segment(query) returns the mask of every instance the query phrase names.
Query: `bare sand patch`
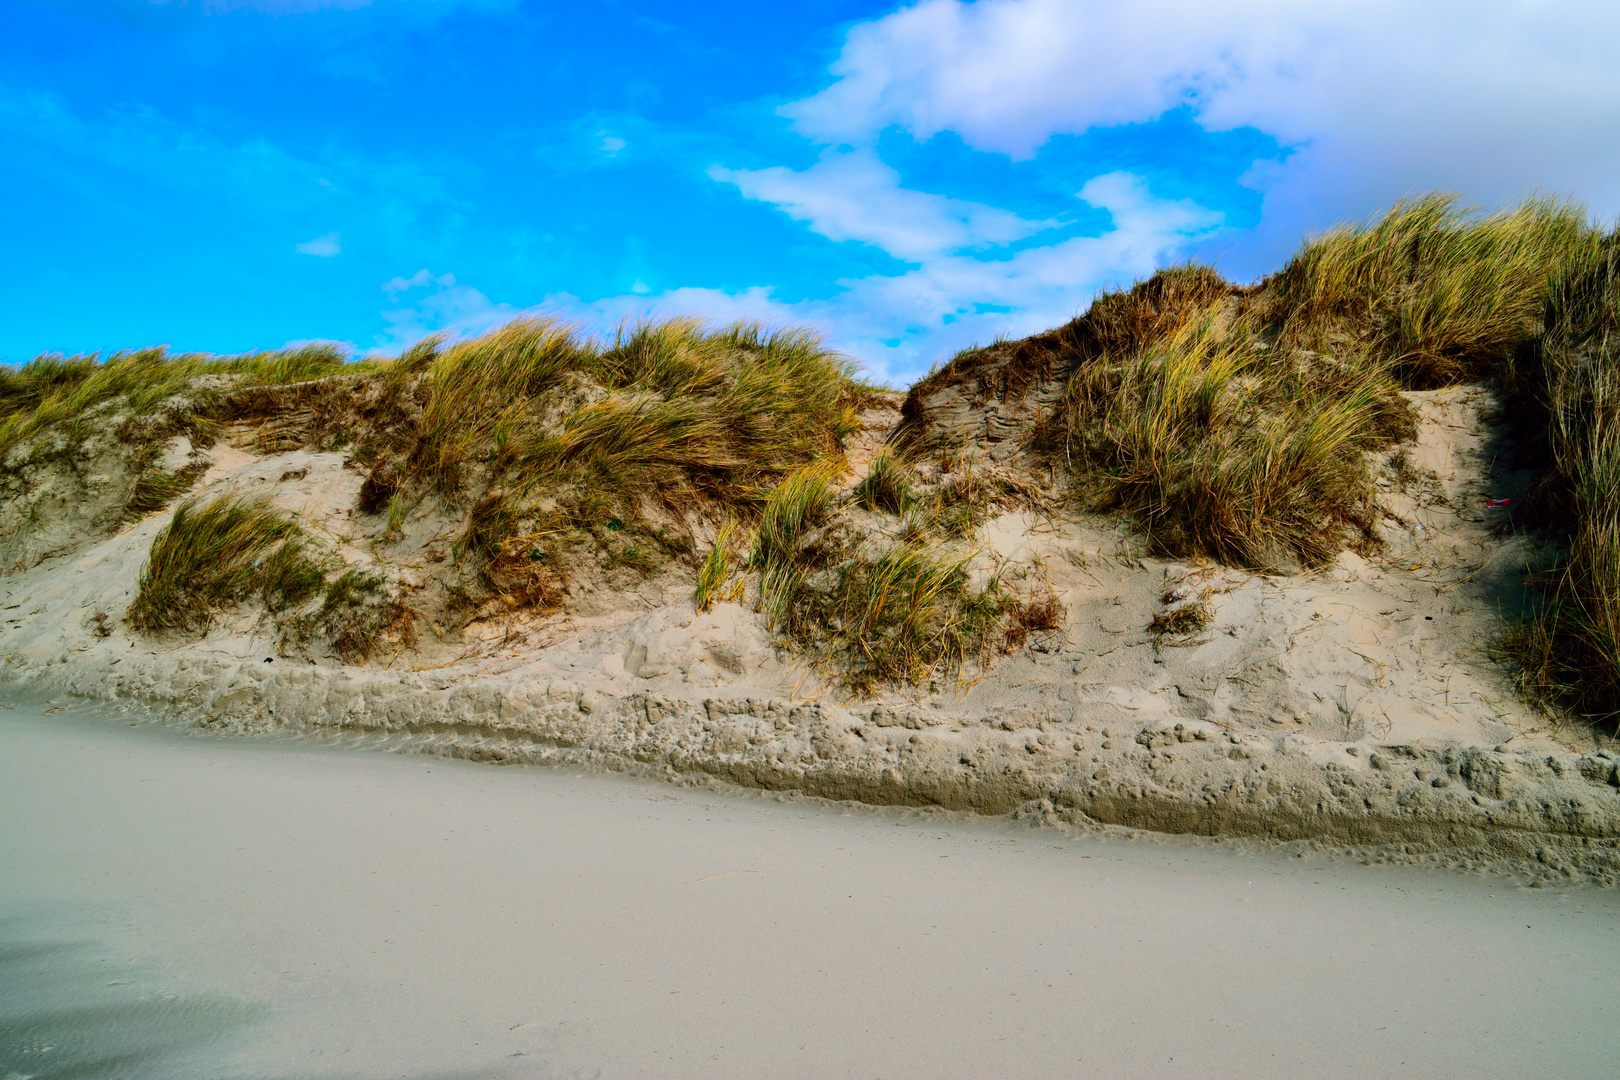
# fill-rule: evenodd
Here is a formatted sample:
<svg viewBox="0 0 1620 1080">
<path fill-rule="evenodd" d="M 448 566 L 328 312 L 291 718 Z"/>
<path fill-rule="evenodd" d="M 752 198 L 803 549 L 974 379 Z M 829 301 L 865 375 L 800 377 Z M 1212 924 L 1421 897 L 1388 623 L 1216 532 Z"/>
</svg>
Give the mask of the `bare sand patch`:
<svg viewBox="0 0 1620 1080">
<path fill-rule="evenodd" d="M 135 728 L 24 705 L 0 712 L 0 1031 L 0 1074 L 156 1077 L 942 1076 L 1271 1077 L 1366 1075 L 1445 1077 L 1610 1076 L 1615 1052 L 1617 893 L 1598 889 L 1530 890 L 1504 880 L 1272 853 L 1238 844 L 1040 829 L 933 810 L 865 809 L 539 769 L 492 769 L 423 756 L 359 753 L 282 740 L 204 739 L 145 721 Z"/>
</svg>

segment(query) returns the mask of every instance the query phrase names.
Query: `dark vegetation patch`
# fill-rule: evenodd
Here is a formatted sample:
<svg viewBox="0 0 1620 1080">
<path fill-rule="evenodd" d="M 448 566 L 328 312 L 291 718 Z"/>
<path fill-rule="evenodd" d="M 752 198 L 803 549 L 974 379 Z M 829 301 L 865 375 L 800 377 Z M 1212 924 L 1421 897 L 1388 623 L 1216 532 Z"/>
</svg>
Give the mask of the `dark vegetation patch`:
<svg viewBox="0 0 1620 1080">
<path fill-rule="evenodd" d="M 978 548 L 968 539 L 993 500 L 962 501 L 963 486 L 946 473 L 944 482 L 929 484 L 894 451 L 884 451 L 873 459 L 864 478 L 845 496 L 833 468 L 814 464 L 787 477 L 765 500 L 741 571 L 752 574 L 754 603 L 770 627 L 859 695 L 887 686 L 924 686 L 937 690 L 942 679 L 955 677 L 965 665 L 1023 645 L 1031 633 L 1060 627 L 1063 611 L 1053 596 L 1021 601 L 1009 594 L 996 574 L 975 585 L 970 568 Z M 731 534 L 722 534 L 700 570 L 698 598 L 700 608 L 728 590 L 734 565 Z M 956 480 L 969 471 L 958 461 Z"/>
</svg>

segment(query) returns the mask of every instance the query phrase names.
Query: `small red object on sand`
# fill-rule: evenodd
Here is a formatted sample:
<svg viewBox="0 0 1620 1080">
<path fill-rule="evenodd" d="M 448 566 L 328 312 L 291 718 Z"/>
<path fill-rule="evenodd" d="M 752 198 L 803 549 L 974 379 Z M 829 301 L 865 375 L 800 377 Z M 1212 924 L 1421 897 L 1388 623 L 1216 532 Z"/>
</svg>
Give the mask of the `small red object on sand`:
<svg viewBox="0 0 1620 1080">
<path fill-rule="evenodd" d="M 1487 508 L 1499 508 L 1511 505 L 1511 498 L 1502 498 L 1500 499 L 1488 499 L 1485 504 Z"/>
</svg>

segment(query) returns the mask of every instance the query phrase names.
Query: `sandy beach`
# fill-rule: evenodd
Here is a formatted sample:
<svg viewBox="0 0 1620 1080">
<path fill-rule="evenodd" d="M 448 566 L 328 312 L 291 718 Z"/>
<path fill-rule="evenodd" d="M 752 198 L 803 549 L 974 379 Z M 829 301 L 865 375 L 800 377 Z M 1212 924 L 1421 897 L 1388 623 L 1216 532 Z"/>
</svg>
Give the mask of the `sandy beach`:
<svg viewBox="0 0 1620 1080">
<path fill-rule="evenodd" d="M 1615 1055 L 1620 895 L 1598 888 L 1529 889 L 1506 878 L 1359 864 L 1234 844 L 1117 833 L 1085 835 L 935 811 L 876 809 L 534 767 L 502 767 L 280 739 L 225 739 L 18 704 L 0 714 L 0 950 L 0 1074 L 14 1077 L 1093 1076 L 1610 1076 Z"/>
</svg>

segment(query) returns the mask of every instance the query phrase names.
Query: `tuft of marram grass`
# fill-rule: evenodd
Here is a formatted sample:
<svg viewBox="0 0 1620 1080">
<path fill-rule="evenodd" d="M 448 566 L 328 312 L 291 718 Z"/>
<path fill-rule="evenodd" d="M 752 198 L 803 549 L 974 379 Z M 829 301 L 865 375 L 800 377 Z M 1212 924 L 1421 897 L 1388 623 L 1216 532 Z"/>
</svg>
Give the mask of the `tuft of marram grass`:
<svg viewBox="0 0 1620 1080">
<path fill-rule="evenodd" d="M 891 447 L 885 446 L 871 460 L 866 474 L 853 490 L 852 496 L 857 505 L 869 510 L 878 510 L 897 515 L 903 514 L 913 503 L 915 498 L 911 483 L 906 475 L 904 467 Z"/>
<path fill-rule="evenodd" d="M 835 673 L 854 692 L 866 695 L 882 685 L 921 684 L 944 672 L 957 670 L 972 657 L 983 653 L 1000 622 L 1004 604 L 996 581 L 972 589 L 967 568 L 974 552 L 937 535 L 928 524 L 916 538 L 899 538 L 867 551 L 856 536 L 846 534 L 837 517 L 838 492 L 832 468 L 816 463 L 791 475 L 767 496 L 746 567 L 758 574 L 758 607 L 770 629 Z"/>
<path fill-rule="evenodd" d="M 197 465 L 174 470 L 148 468 L 138 475 L 124 504 L 123 513 L 126 518 L 134 519 L 163 508 L 190 489 L 196 482 L 203 470 Z"/>
<path fill-rule="evenodd" d="M 414 501 L 430 494 L 468 518 L 455 554 L 475 561 L 486 586 L 515 596 L 498 571 L 513 568 L 513 552 L 543 547 L 552 582 L 541 592 L 554 597 L 579 548 L 587 551 L 598 569 L 628 568 L 649 575 L 672 561 L 689 561 L 693 517 L 754 519 L 764 491 L 809 462 L 841 460 L 844 441 L 858 426 L 853 409 L 862 397 L 851 363 L 806 330 L 774 330 L 745 322 L 712 328 L 693 318 L 627 324 L 610 340 L 593 339 L 554 319 L 520 319 L 477 338 L 452 344 L 432 339 L 410 349 L 385 375 L 387 392 L 419 406 L 401 430 L 364 444 L 371 473 L 363 492 L 369 512 L 380 511 L 398 492 Z"/>
<path fill-rule="evenodd" d="M 715 602 L 733 598 L 735 590 L 730 586 L 734 568 L 733 551 L 739 530 L 735 519 L 727 519 L 718 531 L 710 551 L 699 567 L 694 592 L 694 603 L 698 613 L 707 612 Z"/>
<path fill-rule="evenodd" d="M 228 495 L 202 505 L 194 498 L 179 504 L 171 521 L 155 536 L 147 562 L 140 575 L 137 593 L 125 618 L 135 630 L 205 632 L 218 612 L 257 595 L 272 612 L 300 603 L 320 589 L 324 579 L 318 562 L 311 557 L 298 525 L 289 515 L 271 506 L 267 497 Z"/>
<path fill-rule="evenodd" d="M 1341 227 L 1308 241 L 1282 272 L 1265 283 L 1255 306 L 1260 317 L 1281 326 L 1280 344 L 1318 350 L 1359 348 L 1388 363 L 1403 385 L 1416 388 L 1438 387 L 1496 374 L 1515 347 L 1539 334 L 1547 282 L 1588 245 L 1594 232 L 1583 207 L 1547 198 L 1530 198 L 1516 207 L 1485 216 L 1461 205 L 1455 195 L 1435 193 L 1401 202 L 1369 225 Z"/>
<path fill-rule="evenodd" d="M 1375 364 L 1318 370 L 1311 366 L 1275 363 L 1245 335 L 1229 332 L 1219 307 L 1211 307 L 1159 337 L 1145 349 L 1117 360 L 1107 354 L 1078 368 L 1068 382 L 1057 422 L 1047 434 L 1094 508 L 1129 510 L 1156 547 L 1182 554 L 1203 555 L 1243 565 L 1270 567 L 1298 561 L 1325 562 L 1342 546 L 1346 528 L 1370 529 L 1372 485 L 1361 451 L 1389 443 L 1389 417 L 1404 412 L 1387 373 Z"/>
<path fill-rule="evenodd" d="M 856 423 L 843 399 L 854 368 L 807 331 L 771 331 L 752 323 L 710 329 L 694 319 L 675 319 L 623 328 L 610 345 L 595 341 L 552 319 L 521 319 L 477 338 L 440 349 L 435 344 L 402 357 L 391 377 L 399 380 L 420 372 L 427 403 L 421 412 L 420 439 L 408 466 L 444 492 L 458 491 L 469 469 L 488 469 L 519 485 L 583 481 L 633 495 L 669 486 L 731 499 L 814 458 L 837 452 Z"/>
</svg>

